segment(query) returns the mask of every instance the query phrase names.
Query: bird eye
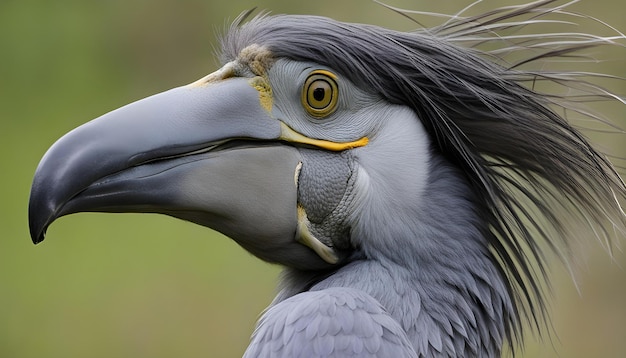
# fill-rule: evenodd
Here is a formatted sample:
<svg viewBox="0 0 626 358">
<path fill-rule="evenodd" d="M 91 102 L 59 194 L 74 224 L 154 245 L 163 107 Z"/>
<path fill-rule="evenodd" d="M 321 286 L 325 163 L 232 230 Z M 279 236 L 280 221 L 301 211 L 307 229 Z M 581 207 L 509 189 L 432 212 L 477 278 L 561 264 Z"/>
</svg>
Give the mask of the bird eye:
<svg viewBox="0 0 626 358">
<path fill-rule="evenodd" d="M 313 116 L 319 118 L 325 117 L 333 113 L 336 108 L 338 100 L 338 88 L 336 80 L 336 76 L 329 72 L 324 70 L 316 70 L 309 75 L 304 84 L 302 92 L 302 103 L 307 112 Z"/>
</svg>

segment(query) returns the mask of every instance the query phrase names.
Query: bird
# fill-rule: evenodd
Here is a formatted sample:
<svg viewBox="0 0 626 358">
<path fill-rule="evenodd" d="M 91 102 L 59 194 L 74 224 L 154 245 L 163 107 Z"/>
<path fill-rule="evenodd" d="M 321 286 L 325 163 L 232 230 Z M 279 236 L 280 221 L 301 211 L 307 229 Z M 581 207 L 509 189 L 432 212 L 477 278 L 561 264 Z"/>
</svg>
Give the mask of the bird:
<svg viewBox="0 0 626 358">
<path fill-rule="evenodd" d="M 550 254 L 567 259 L 573 240 L 594 237 L 613 246 L 613 236 L 626 233 L 626 216 L 619 205 L 626 197 L 626 187 L 609 156 L 595 148 L 573 123 L 576 118 L 611 125 L 604 117 L 588 110 L 584 103 L 597 100 L 626 101 L 593 81 L 606 75 L 578 71 L 554 70 L 546 63 L 586 58 L 585 49 L 619 45 L 625 36 L 603 22 L 587 17 L 616 32 L 613 37 L 575 32 L 522 32 L 535 25 L 568 25 L 557 16 L 583 17 L 555 0 L 541 0 L 469 16 L 464 11 L 445 17 L 440 25 L 405 32 L 311 15 L 275 15 L 246 11 L 221 36 L 220 69 L 194 82 L 133 102 L 79 126 L 56 141 L 44 154 L 34 174 L 29 201 L 29 229 L 34 244 L 43 241 L 48 227 L 60 217 L 81 212 L 136 212 L 164 214 L 219 231 L 262 260 L 284 267 L 277 296 L 259 319 L 244 357 L 499 357 L 505 349 L 519 350 L 526 329 L 545 330 L 549 320 L 544 285 L 549 284 L 547 269 Z M 421 13 L 385 6 L 410 20 Z"/>
</svg>

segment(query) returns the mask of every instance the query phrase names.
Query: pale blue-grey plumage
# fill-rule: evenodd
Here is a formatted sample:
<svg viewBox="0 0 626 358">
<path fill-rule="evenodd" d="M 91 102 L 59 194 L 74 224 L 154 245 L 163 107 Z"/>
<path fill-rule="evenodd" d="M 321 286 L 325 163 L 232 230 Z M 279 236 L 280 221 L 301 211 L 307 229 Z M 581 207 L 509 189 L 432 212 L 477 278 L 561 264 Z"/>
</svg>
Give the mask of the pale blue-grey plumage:
<svg viewBox="0 0 626 358">
<path fill-rule="evenodd" d="M 188 86 L 145 99 L 97 119 L 60 139 L 43 158 L 34 179 L 29 210 L 32 239 L 40 242 L 48 225 L 58 217 L 80 211 L 159 212 L 217 229 L 260 258 L 285 266 L 279 293 L 258 322 L 246 357 L 498 357 L 506 345 L 514 349 L 522 340 L 523 324 L 540 327 L 547 312 L 542 290 L 547 248 L 557 253 L 568 248 L 570 236 L 586 237 L 584 230 L 568 231 L 568 219 L 587 223 L 590 236 L 606 237 L 610 227 L 623 234 L 626 220 L 618 202 L 626 197 L 626 188 L 611 163 L 568 121 L 571 114 L 598 119 L 577 106 L 580 99 L 621 99 L 576 73 L 541 70 L 540 60 L 576 55 L 576 51 L 624 40 L 623 35 L 608 37 L 563 32 L 549 33 L 544 36 L 509 34 L 552 16 L 571 16 L 552 0 L 543 0 L 524 5 L 503 8 L 469 18 L 454 16 L 437 27 L 410 32 L 400 32 L 369 25 L 344 23 L 321 17 L 260 14 L 246 22 L 245 14 L 223 35 L 220 70 Z M 313 115 L 304 98 L 306 79 L 318 74 L 338 85 L 337 105 L 323 115 Z M 569 89 L 566 94 L 540 92 L 538 82 L 551 82 Z M 124 133 L 124 145 L 120 145 L 118 132 Z M 102 166 L 97 158 L 108 158 Z"/>
<path fill-rule="evenodd" d="M 333 287 L 321 291 L 313 290 L 293 296 L 271 307 L 264 313 L 252 338 L 252 342 L 244 357 L 270 357 L 274 356 L 293 357 L 417 357 L 402 327 L 386 311 L 380 304 L 370 296 L 361 291 L 343 287 Z"/>
</svg>

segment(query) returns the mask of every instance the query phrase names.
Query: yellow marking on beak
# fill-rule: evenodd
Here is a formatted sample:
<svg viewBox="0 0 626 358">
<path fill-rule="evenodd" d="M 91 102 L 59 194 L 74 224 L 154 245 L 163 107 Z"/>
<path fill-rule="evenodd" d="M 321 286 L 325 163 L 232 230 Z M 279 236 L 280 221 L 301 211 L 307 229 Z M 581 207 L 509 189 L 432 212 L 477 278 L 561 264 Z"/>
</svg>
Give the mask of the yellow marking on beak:
<svg viewBox="0 0 626 358">
<path fill-rule="evenodd" d="M 257 76 L 249 80 L 250 85 L 254 88 L 259 92 L 259 100 L 262 107 L 270 114 L 272 110 L 273 100 L 272 89 L 267 80 L 261 76 Z"/>
<path fill-rule="evenodd" d="M 332 151 L 341 151 L 361 147 L 367 145 L 369 140 L 367 137 L 363 137 L 355 141 L 347 142 L 335 142 L 324 140 L 309 138 L 295 131 L 281 121 L 281 133 L 279 139 L 290 142 L 312 145 L 320 148 Z"/>
<path fill-rule="evenodd" d="M 304 208 L 298 204 L 297 211 L 298 221 L 296 237 L 297 241 L 310 248 L 315 252 L 325 261 L 331 264 L 336 264 L 339 260 L 338 256 L 332 248 L 323 243 L 312 234 L 309 229 L 310 223 Z"/>
<path fill-rule="evenodd" d="M 236 76 L 235 64 L 233 62 L 229 62 L 218 70 L 194 82 L 187 85 L 187 87 L 200 87 L 205 86 L 212 83 L 227 79 Z"/>
</svg>

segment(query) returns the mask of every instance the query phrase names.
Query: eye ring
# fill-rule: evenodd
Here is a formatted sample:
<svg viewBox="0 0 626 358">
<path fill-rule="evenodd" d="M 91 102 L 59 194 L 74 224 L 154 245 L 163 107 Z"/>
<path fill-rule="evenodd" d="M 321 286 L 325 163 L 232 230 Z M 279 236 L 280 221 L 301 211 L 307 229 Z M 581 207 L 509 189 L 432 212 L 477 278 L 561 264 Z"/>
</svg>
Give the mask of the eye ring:
<svg viewBox="0 0 626 358">
<path fill-rule="evenodd" d="M 339 92 L 336 77 L 333 73 L 325 70 L 315 70 L 310 73 L 303 86 L 301 100 L 303 106 L 310 115 L 317 118 L 321 118 L 326 117 L 331 114 L 336 110 L 338 102 L 338 96 Z"/>
</svg>

